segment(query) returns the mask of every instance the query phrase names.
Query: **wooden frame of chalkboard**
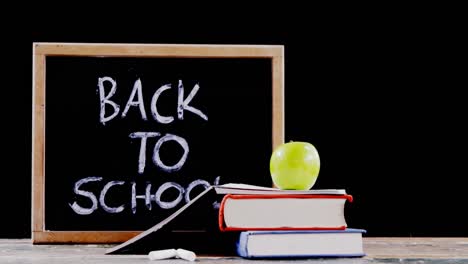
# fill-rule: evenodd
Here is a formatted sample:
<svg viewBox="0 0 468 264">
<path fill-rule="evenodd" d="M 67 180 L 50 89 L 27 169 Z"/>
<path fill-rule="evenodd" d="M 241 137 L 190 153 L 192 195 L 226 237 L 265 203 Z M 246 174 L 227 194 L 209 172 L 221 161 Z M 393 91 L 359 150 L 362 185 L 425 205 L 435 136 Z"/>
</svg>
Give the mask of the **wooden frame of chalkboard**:
<svg viewBox="0 0 468 264">
<path fill-rule="evenodd" d="M 46 73 L 46 57 L 66 57 L 75 58 L 79 57 L 94 58 L 108 57 L 113 58 L 263 58 L 271 60 L 272 107 L 271 111 L 272 139 L 273 148 L 284 142 L 284 50 L 282 45 L 209 45 L 167 44 L 104 44 L 98 43 L 94 44 L 88 43 L 84 44 L 72 43 L 33 43 L 33 137 L 32 160 L 32 182 L 33 186 L 32 201 L 32 243 L 114 243 L 126 241 L 142 231 L 98 231 L 62 230 L 58 231 L 46 229 L 45 211 L 46 171 L 45 167 L 46 161 Z"/>
</svg>

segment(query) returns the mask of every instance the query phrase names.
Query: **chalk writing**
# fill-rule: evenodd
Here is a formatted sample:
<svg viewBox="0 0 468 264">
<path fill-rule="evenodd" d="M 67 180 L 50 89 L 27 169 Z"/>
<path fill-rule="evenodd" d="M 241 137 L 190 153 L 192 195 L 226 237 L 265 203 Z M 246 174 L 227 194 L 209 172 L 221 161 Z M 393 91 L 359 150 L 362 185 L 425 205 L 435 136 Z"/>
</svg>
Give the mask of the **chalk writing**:
<svg viewBox="0 0 468 264">
<path fill-rule="evenodd" d="M 154 119 L 160 123 L 164 124 L 168 124 L 172 122 L 175 119 L 171 116 L 162 116 L 158 113 L 156 105 L 160 95 L 163 91 L 165 91 L 169 89 L 171 89 L 171 84 L 167 84 L 162 86 L 154 93 L 154 94 L 152 98 L 151 105 L 151 111 L 154 118 Z"/>
<path fill-rule="evenodd" d="M 128 111 L 131 106 L 138 106 L 143 120 L 147 120 L 146 112 L 145 112 L 143 99 L 142 90 L 142 85 L 140 79 L 139 79 L 135 81 L 133 90 L 132 91 L 125 108 L 123 112 L 122 113 L 122 118 L 126 116 Z M 137 101 L 134 101 L 134 98 L 136 94 L 138 97 Z"/>
<path fill-rule="evenodd" d="M 120 113 L 120 105 L 114 101 L 110 100 L 117 92 L 117 82 L 110 77 L 106 77 L 98 78 L 98 87 L 100 102 L 100 122 L 103 124 L 112 120 Z M 195 84 L 195 85 L 186 98 L 184 98 L 185 90 L 182 80 L 178 80 L 177 113 L 178 120 L 183 120 L 185 110 L 191 112 L 206 121 L 208 121 L 207 115 L 190 104 L 200 88 L 199 84 Z M 132 107 L 138 107 L 142 120 L 148 120 L 145 108 L 145 104 L 143 96 L 143 88 L 141 79 L 137 79 L 134 83 L 134 85 L 120 118 L 126 118 L 131 106 Z M 156 90 L 153 95 L 150 104 L 151 113 L 154 120 L 162 124 L 168 124 L 174 121 L 174 117 L 170 116 L 164 116 L 160 115 L 157 109 L 157 103 L 162 93 L 167 90 L 171 89 L 171 84 L 165 84 Z M 106 105 L 110 105 L 113 109 L 112 114 L 106 116 Z M 111 84 L 111 88 L 108 94 L 106 96 L 105 82 L 109 82 Z"/>
<path fill-rule="evenodd" d="M 187 158 L 189 151 L 189 149 L 187 141 L 183 138 L 176 135 L 168 134 L 165 135 L 165 136 L 159 139 L 154 148 L 153 155 L 153 160 L 154 164 L 167 172 L 174 172 L 180 170 L 181 168 L 184 164 Z M 168 141 L 176 141 L 183 148 L 184 152 L 182 156 L 179 161 L 175 164 L 171 166 L 166 165 L 161 161 L 160 154 L 160 149 L 163 143 L 164 143 Z"/>
<path fill-rule="evenodd" d="M 199 186 L 205 189 L 211 185 L 206 181 L 199 179 L 192 182 L 186 188 L 173 181 L 162 183 L 152 195 L 153 184 L 147 181 L 144 195 L 138 195 L 135 181 L 128 182 L 124 181 L 110 181 L 106 183 L 99 193 L 99 200 L 96 194 L 91 191 L 87 190 L 89 184 L 101 182 L 104 178 L 92 176 L 81 179 L 76 182 L 73 190 L 76 197 L 80 197 L 80 201 L 88 199 L 91 206 L 86 207 L 75 201 L 68 206 L 78 215 L 90 215 L 100 208 L 110 214 L 122 213 L 126 209 L 125 202 L 115 207 L 106 203 L 106 197 L 111 196 L 129 185 L 131 189 L 130 208 L 133 214 L 137 214 L 137 200 L 144 200 L 146 208 L 151 211 L 153 202 L 163 209 L 172 209 L 179 205 L 183 199 L 187 204 L 191 199 L 191 192 Z M 154 137 L 155 141 L 151 160 L 156 167 L 167 173 L 173 173 L 181 170 L 187 160 L 189 153 L 189 145 L 186 139 L 175 134 L 167 133 L 163 135 L 159 132 L 152 131 L 148 132 L 139 131 L 128 134 L 130 139 L 140 139 L 140 146 L 138 154 L 138 160 L 137 173 L 141 175 L 145 172 L 148 141 Z M 100 109 L 99 122 L 104 125 L 117 117 L 120 111 L 120 105 L 111 99 L 117 92 L 117 83 L 113 78 L 106 76 L 98 79 L 98 89 Z M 189 111 L 207 122 L 208 116 L 190 104 L 200 89 L 198 82 L 184 99 L 185 91 L 182 80 L 178 80 L 177 99 L 177 120 L 184 120 L 184 112 Z M 145 108 L 142 80 L 138 78 L 134 83 L 133 87 L 120 117 L 126 118 L 130 110 L 137 109 L 143 121 L 148 120 Z M 163 93 L 171 90 L 172 85 L 168 83 L 159 87 L 153 94 L 150 105 L 152 119 L 161 124 L 170 124 L 175 120 L 174 116 L 163 116 L 158 112 L 157 103 Z M 174 141 L 182 148 L 183 153 L 175 164 L 168 164 L 161 156 L 161 147 L 168 141 Z M 170 189 L 175 189 L 177 196 L 169 201 L 163 200 L 162 196 Z M 219 176 L 215 182 L 219 182 Z"/>
<path fill-rule="evenodd" d="M 91 192 L 80 190 L 81 185 L 82 185 L 89 182 L 101 181 L 103 177 L 89 177 L 80 180 L 75 183 L 74 189 L 74 193 L 88 198 L 91 200 L 92 204 L 93 205 L 89 208 L 84 208 L 78 205 L 76 201 L 72 204 L 70 206 L 77 214 L 84 215 L 88 215 L 95 211 L 97 209 L 98 205 L 97 199 L 95 195 Z"/>
<path fill-rule="evenodd" d="M 106 184 L 101 192 L 99 201 L 102 207 L 106 212 L 111 213 L 118 213 L 123 211 L 124 209 L 124 205 L 122 205 L 118 207 L 110 207 L 106 205 L 105 201 L 105 197 L 109 189 L 113 186 L 118 185 L 122 185 L 126 183 L 123 181 L 112 181 Z"/>
<path fill-rule="evenodd" d="M 136 187 L 137 187 L 135 182 L 118 181 L 111 181 L 107 182 L 99 193 L 99 200 L 93 191 L 86 191 L 83 189 L 90 188 L 85 185 L 96 182 L 100 182 L 104 179 L 101 177 L 88 177 L 79 180 L 75 183 L 74 194 L 83 198 L 87 198 L 91 202 L 91 206 L 87 208 L 80 205 L 75 201 L 69 205 L 76 214 L 83 215 L 89 215 L 101 208 L 108 213 L 115 214 L 123 212 L 126 208 L 124 203 L 125 197 L 122 196 L 122 193 L 126 193 L 124 189 L 126 186 L 130 185 L 131 190 L 130 203 L 131 212 L 136 215 L 137 211 L 137 199 L 141 199 L 144 200 L 147 210 L 151 211 L 153 202 L 163 209 L 171 209 L 176 207 L 184 200 L 185 203 L 189 203 L 193 197 L 190 196 L 191 192 L 198 186 L 202 187 L 205 191 L 211 184 L 204 180 L 199 179 L 192 182 L 185 188 L 176 182 L 167 182 L 159 186 L 153 194 L 151 193 L 153 185 L 149 182 L 146 183 L 145 191 L 144 195 L 137 195 Z M 106 204 L 106 198 L 109 196 L 121 197 L 123 200 L 121 205 L 117 207 L 112 207 Z M 167 190 L 172 188 L 175 189 L 178 193 L 177 197 L 169 201 L 163 201 L 162 197 Z M 108 192 L 112 187 L 116 188 L 113 192 Z M 215 183 L 219 180 L 219 176 L 215 181 Z M 119 188 L 114 187 L 116 186 L 124 186 Z"/>
<path fill-rule="evenodd" d="M 194 181 L 188 185 L 187 190 L 185 193 L 185 200 L 187 203 L 190 202 L 191 199 L 190 194 L 193 189 L 198 186 L 203 186 L 206 188 L 210 187 L 210 185 L 207 181 L 198 179 Z M 216 180 L 215 183 L 216 185 Z"/>
<path fill-rule="evenodd" d="M 184 110 L 187 110 L 193 113 L 198 115 L 202 118 L 207 121 L 208 117 L 199 110 L 191 106 L 189 106 L 189 104 L 193 98 L 200 88 L 198 84 L 196 84 L 186 99 L 183 99 L 184 93 L 184 87 L 181 80 L 179 80 L 178 89 L 179 90 L 178 95 L 178 118 L 183 121 L 184 114 Z"/>
<path fill-rule="evenodd" d="M 142 174 L 144 171 L 146 164 L 146 152 L 147 138 L 150 137 L 156 137 L 160 135 L 160 133 L 154 132 L 134 132 L 129 135 L 130 138 L 141 138 L 140 148 L 138 162 L 138 173 Z"/>
<path fill-rule="evenodd" d="M 155 200 L 156 202 L 161 208 L 166 209 L 170 209 L 175 207 L 183 198 L 184 188 L 180 185 L 174 182 L 167 182 L 165 183 L 159 187 L 155 195 Z M 177 197 L 177 198 L 170 202 L 165 202 L 161 200 L 161 196 L 167 189 L 171 189 L 169 188 L 175 188 L 178 192 L 179 193 Z"/>
<path fill-rule="evenodd" d="M 117 116 L 120 110 L 120 106 L 118 105 L 114 102 L 109 100 L 116 92 L 117 86 L 116 82 L 111 78 L 109 77 L 98 78 L 98 83 L 100 99 L 100 122 L 103 124 L 111 120 L 116 116 Z M 105 95 L 105 91 L 104 82 L 107 82 L 106 81 L 111 83 L 112 86 L 110 91 L 108 95 Z M 109 116 L 106 117 L 106 105 L 108 104 L 112 107 L 114 112 Z"/>
</svg>

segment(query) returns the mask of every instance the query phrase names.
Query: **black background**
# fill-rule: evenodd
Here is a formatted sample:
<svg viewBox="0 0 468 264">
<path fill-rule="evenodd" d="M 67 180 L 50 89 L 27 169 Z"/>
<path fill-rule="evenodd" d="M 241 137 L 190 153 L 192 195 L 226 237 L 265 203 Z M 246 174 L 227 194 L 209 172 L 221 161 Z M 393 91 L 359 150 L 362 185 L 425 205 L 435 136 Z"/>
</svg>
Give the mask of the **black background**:
<svg viewBox="0 0 468 264">
<path fill-rule="evenodd" d="M 444 20 L 438 12 L 426 13 L 421 8 L 402 13 L 403 8 L 388 13 L 378 9 L 368 12 L 363 10 L 309 9 L 287 13 L 279 10 L 259 12 L 249 12 L 242 8 L 229 14 L 222 10 L 201 13 L 194 10 L 181 13 L 179 9 L 153 8 L 144 13 L 140 7 L 116 17 L 112 12 L 85 10 L 81 13 L 55 12 L 49 16 L 44 14 L 28 17 L 31 23 L 22 26 L 15 20 L 3 24 L 10 25 L 6 31 L 4 70 L 2 114 L 5 146 L 2 151 L 8 159 L 3 161 L 1 237 L 30 237 L 31 188 L 30 184 L 32 41 L 144 43 L 285 44 L 285 90 L 286 140 L 305 141 L 313 143 L 320 153 L 322 166 L 319 178 L 314 188 L 345 188 L 356 200 L 346 208 L 349 227 L 368 229 L 367 236 L 468 236 L 468 217 L 466 213 L 466 188 L 464 184 L 466 176 L 466 96 L 461 95 L 466 83 L 457 81 L 462 72 L 458 66 L 461 62 L 455 50 L 457 32 L 452 31 L 457 22 Z"/>
</svg>

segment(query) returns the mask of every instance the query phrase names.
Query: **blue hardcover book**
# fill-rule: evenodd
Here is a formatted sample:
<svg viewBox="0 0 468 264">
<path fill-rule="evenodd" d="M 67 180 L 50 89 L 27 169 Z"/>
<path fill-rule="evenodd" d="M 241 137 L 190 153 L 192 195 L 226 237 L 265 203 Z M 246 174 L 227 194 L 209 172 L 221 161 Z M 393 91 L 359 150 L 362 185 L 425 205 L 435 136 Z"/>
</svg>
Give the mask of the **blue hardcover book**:
<svg viewBox="0 0 468 264">
<path fill-rule="evenodd" d="M 363 249 L 362 235 L 366 231 L 361 229 L 347 229 L 343 230 L 324 230 L 290 231 L 249 231 L 241 232 L 237 246 L 238 255 L 244 258 L 308 258 L 337 257 L 360 257 L 365 256 Z"/>
</svg>

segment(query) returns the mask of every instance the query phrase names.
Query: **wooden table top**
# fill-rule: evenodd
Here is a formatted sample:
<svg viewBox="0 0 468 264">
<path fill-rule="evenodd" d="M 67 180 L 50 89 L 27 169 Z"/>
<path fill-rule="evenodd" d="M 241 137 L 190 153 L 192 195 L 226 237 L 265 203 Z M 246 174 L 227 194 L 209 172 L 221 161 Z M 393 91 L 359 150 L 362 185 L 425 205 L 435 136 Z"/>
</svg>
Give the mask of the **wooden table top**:
<svg viewBox="0 0 468 264">
<path fill-rule="evenodd" d="M 370 263 L 468 263 L 468 238 L 376 238 L 364 237 L 364 250 L 367 256 L 362 258 L 309 259 L 301 260 L 249 260 L 232 257 L 197 257 L 197 263 L 224 263 L 239 264 L 253 261 L 257 264 L 270 263 L 321 263 L 328 264 L 351 263 L 355 264 Z M 35 263 L 42 264 L 65 263 L 133 263 L 155 263 L 154 261 L 150 261 L 146 255 L 104 255 L 105 251 L 112 245 L 32 245 L 29 239 L 16 240 L 0 239 L 0 263 Z M 178 259 L 170 259 L 157 262 L 170 264 L 187 263 L 187 261 Z"/>
</svg>

